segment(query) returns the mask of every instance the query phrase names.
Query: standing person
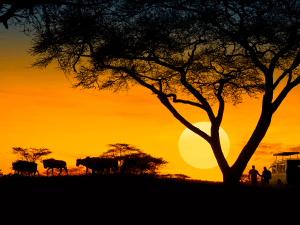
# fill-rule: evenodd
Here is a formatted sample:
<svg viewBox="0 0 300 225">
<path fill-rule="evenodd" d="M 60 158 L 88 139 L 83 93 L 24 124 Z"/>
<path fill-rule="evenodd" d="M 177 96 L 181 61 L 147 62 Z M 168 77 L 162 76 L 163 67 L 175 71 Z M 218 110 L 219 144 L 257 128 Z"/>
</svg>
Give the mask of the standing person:
<svg viewBox="0 0 300 225">
<path fill-rule="evenodd" d="M 264 184 L 269 184 L 269 180 L 271 179 L 271 172 L 269 170 L 268 171 L 266 167 L 264 167 L 264 170 L 262 174 L 262 179 Z"/>
<path fill-rule="evenodd" d="M 249 178 L 251 182 L 251 184 L 256 185 L 257 183 L 257 175 L 261 176 L 255 168 L 255 166 L 253 165 L 251 170 L 249 172 Z"/>
</svg>

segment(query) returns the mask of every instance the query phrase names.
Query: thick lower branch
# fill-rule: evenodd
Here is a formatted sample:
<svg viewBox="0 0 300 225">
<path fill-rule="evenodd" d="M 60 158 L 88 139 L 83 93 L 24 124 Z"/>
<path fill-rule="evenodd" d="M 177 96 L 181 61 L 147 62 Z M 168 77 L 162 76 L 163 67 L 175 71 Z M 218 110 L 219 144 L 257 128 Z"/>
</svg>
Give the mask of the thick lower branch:
<svg viewBox="0 0 300 225">
<path fill-rule="evenodd" d="M 205 98 L 186 80 L 186 72 L 184 71 L 182 71 L 180 72 L 181 76 L 180 80 L 183 86 L 188 89 L 191 94 L 202 104 L 203 108 L 207 113 L 208 117 L 209 117 L 210 121 L 214 121 L 215 120 L 215 116 L 211 107 Z"/>
<path fill-rule="evenodd" d="M 203 105 L 198 103 L 187 100 L 177 99 L 177 98 L 176 94 L 168 94 L 167 97 L 173 97 L 173 102 L 176 103 L 181 103 L 190 105 L 198 107 L 204 110 Z"/>
<path fill-rule="evenodd" d="M 199 129 L 198 128 L 194 126 L 180 115 L 177 111 L 172 105 L 169 101 L 167 97 L 164 95 L 158 95 L 158 97 L 162 104 L 166 106 L 176 119 L 177 119 L 184 125 L 192 131 L 199 135 L 203 138 L 209 143 L 211 143 L 211 137 L 204 132 Z"/>
</svg>

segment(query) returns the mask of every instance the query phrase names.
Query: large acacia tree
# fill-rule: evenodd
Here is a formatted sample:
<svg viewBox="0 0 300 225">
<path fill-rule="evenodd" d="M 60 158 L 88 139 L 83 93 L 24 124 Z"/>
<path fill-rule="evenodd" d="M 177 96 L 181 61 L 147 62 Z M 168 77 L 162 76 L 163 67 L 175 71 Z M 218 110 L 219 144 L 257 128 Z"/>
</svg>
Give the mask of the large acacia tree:
<svg viewBox="0 0 300 225">
<path fill-rule="evenodd" d="M 125 0 L 121 1 L 110 1 L 114 6 L 104 4 L 84 9 L 73 6 L 67 6 L 59 9 L 48 6 L 43 7 L 43 18 L 37 29 L 36 38 L 31 52 L 39 57 L 34 66 L 45 67 L 54 60 L 64 71 L 73 72 L 78 82 L 74 87 L 106 89 L 117 91 L 131 88 L 134 85 L 140 85 L 152 91 L 166 108 L 185 126 L 206 140 L 211 146 L 223 175 L 223 181 L 229 183 L 238 182 L 250 159 L 269 128 L 272 116 L 288 93 L 300 82 L 299 72 L 300 54 L 300 1 L 288 1 L 262 0 L 258 1 L 242 0 L 223 1 L 203 0 L 152 0 L 144 1 Z M 261 114 L 256 127 L 234 164 L 230 167 L 224 156 L 220 144 L 219 131 L 226 103 L 236 104 L 241 102 L 244 94 L 254 97 L 263 94 Z M 189 105 L 205 111 L 212 125 L 210 136 L 191 124 L 174 107 L 174 103 Z M 274 93 L 281 83 L 283 87 L 275 98 Z"/>
</svg>

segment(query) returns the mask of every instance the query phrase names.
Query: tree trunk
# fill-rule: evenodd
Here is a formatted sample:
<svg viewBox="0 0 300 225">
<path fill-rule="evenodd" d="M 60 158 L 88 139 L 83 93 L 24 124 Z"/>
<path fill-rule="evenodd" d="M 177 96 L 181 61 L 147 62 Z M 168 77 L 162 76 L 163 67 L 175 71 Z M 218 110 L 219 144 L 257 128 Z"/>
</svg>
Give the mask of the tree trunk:
<svg viewBox="0 0 300 225">
<path fill-rule="evenodd" d="M 227 185 L 234 185 L 239 183 L 243 172 L 243 170 L 241 170 L 238 168 L 231 167 L 229 171 L 227 173 L 223 173 L 223 183 Z"/>
<path fill-rule="evenodd" d="M 258 146 L 264 137 L 270 125 L 271 121 L 272 113 L 263 111 L 256 127 L 252 135 L 247 143 L 244 147 L 238 158 L 234 164 L 228 169 L 224 171 L 222 171 L 223 173 L 223 182 L 226 184 L 234 184 L 239 183 L 242 174 L 247 166 L 247 165 Z"/>
</svg>

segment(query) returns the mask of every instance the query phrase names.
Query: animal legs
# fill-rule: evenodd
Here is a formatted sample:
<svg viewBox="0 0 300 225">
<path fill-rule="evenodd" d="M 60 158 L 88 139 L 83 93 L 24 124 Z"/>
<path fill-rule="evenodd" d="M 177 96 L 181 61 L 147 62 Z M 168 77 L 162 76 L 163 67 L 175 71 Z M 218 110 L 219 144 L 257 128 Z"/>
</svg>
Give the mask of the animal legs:
<svg viewBox="0 0 300 225">
<path fill-rule="evenodd" d="M 67 167 L 64 167 L 64 168 L 66 172 L 68 177 L 68 174 Z"/>
<path fill-rule="evenodd" d="M 61 174 L 62 170 L 62 168 L 60 168 L 60 174 L 59 172 L 58 176 Z"/>
</svg>

